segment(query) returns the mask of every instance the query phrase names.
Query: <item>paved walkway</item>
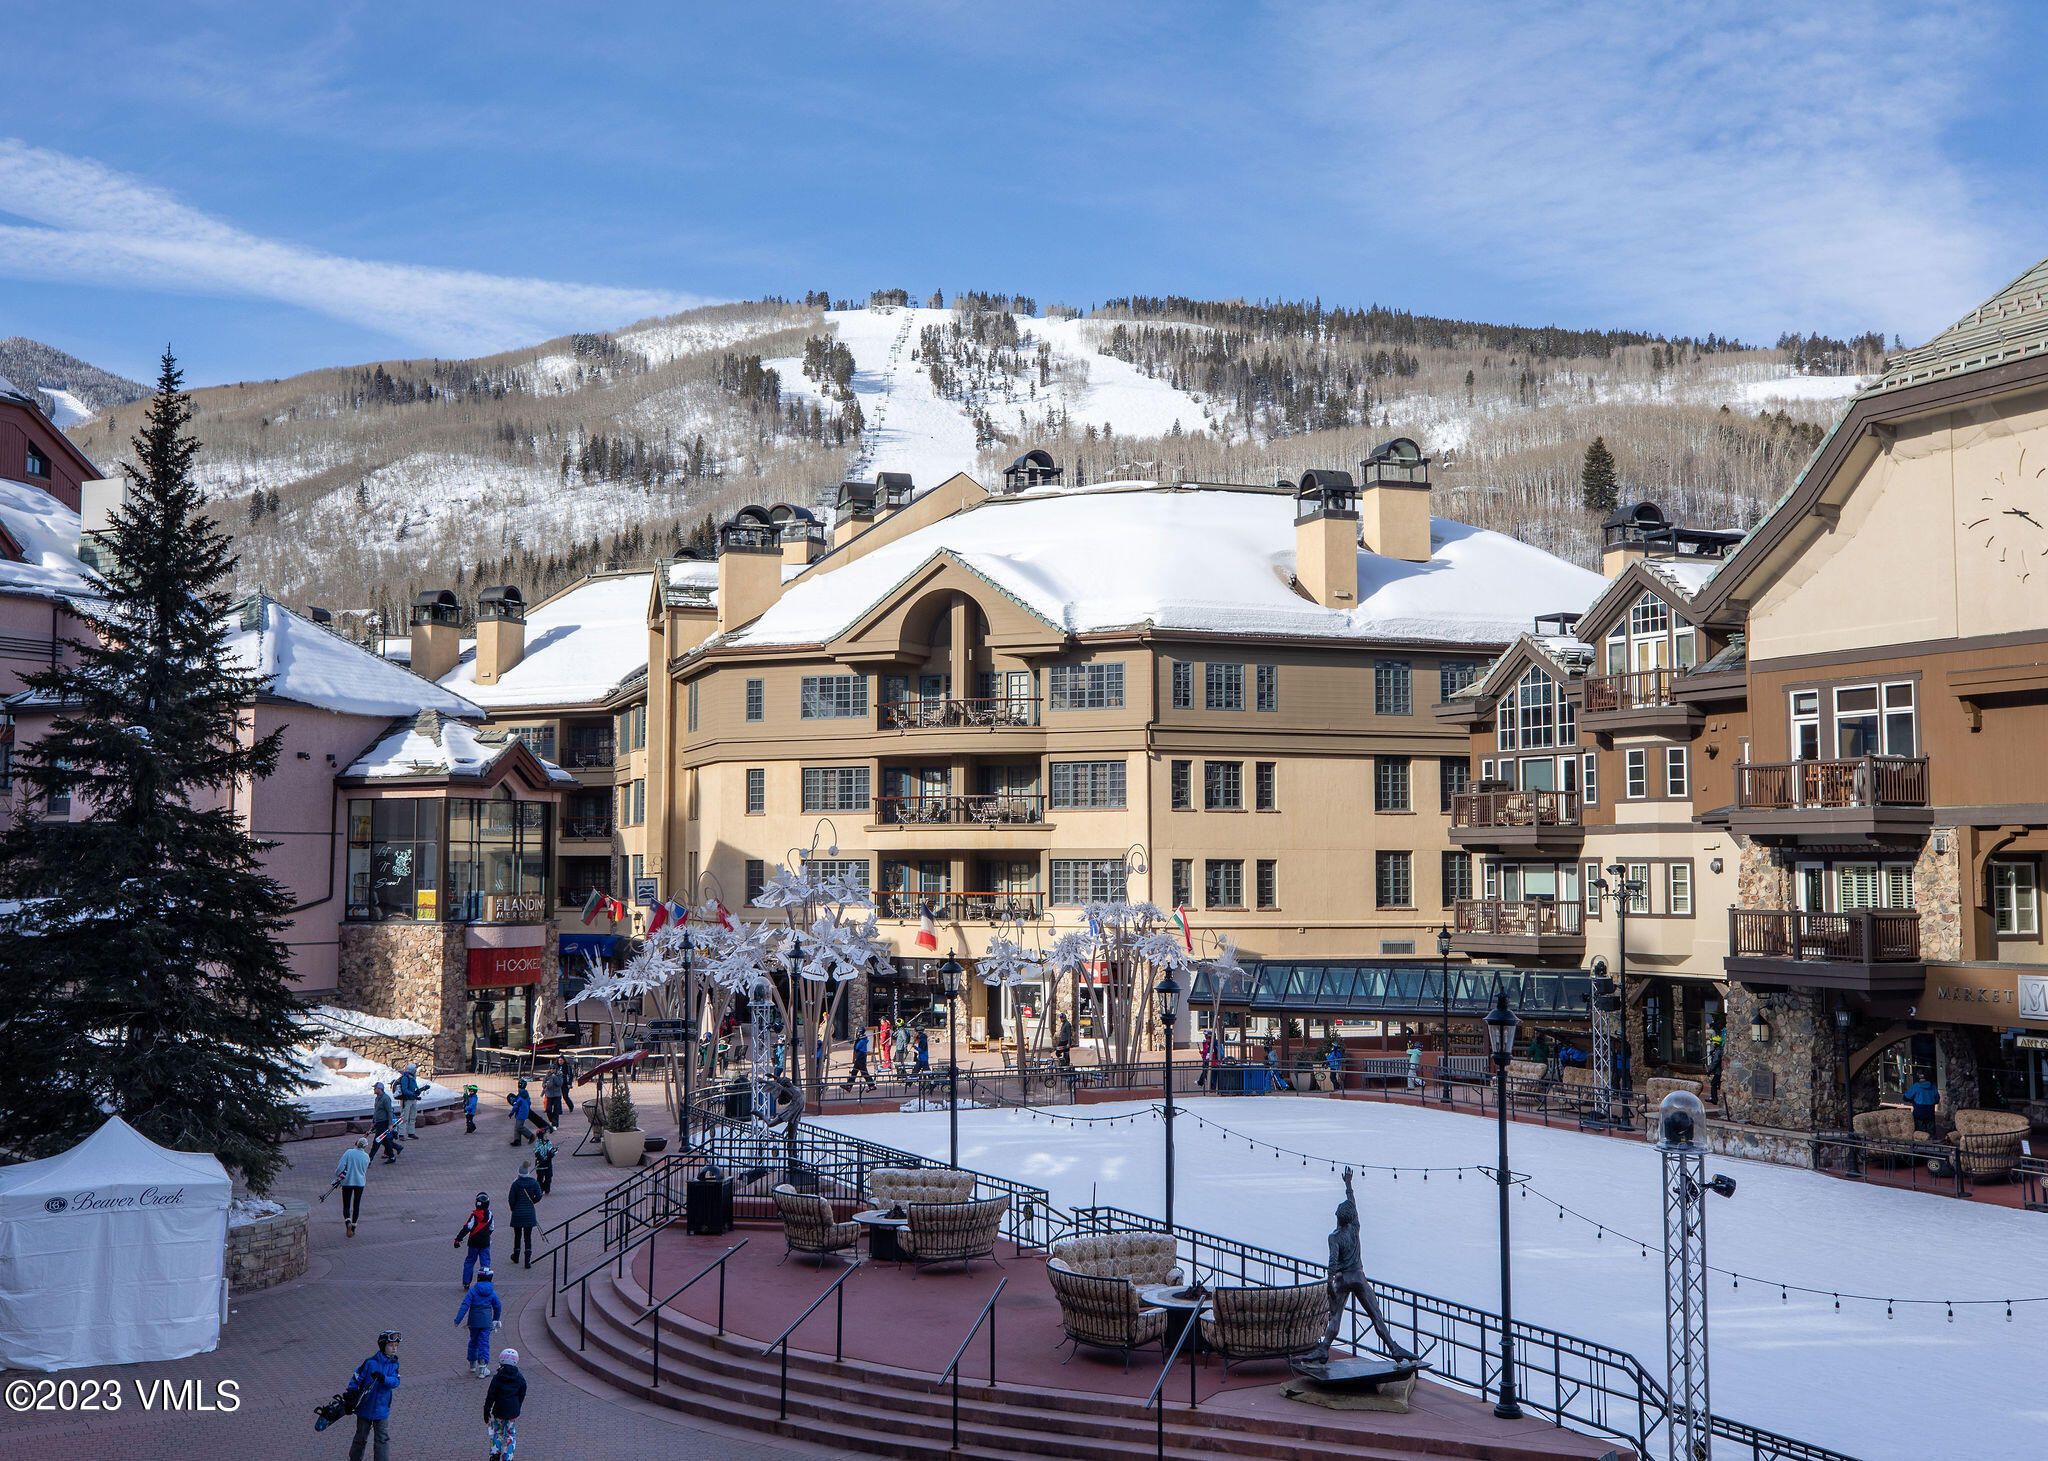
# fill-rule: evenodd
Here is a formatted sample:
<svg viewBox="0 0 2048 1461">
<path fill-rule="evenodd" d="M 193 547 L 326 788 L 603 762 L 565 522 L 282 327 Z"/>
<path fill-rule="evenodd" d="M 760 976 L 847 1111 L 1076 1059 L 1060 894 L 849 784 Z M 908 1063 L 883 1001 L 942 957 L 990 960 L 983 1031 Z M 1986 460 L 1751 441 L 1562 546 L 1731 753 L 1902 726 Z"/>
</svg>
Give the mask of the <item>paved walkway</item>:
<svg viewBox="0 0 2048 1461">
<path fill-rule="evenodd" d="M 402 1375 L 391 1421 L 393 1461 L 486 1457 L 482 1405 L 485 1383 L 465 1370 L 465 1331 L 452 1322 L 460 1296 L 460 1254 L 450 1245 L 478 1189 L 488 1191 L 499 1214 L 499 1286 L 508 1314 L 492 1348 L 517 1347 L 530 1390 L 518 1431 L 521 1461 L 609 1461 L 622 1456 L 702 1457 L 706 1461 L 812 1461 L 842 1453 L 695 1420 L 613 1391 L 558 1360 L 543 1332 L 547 1296 L 544 1269 L 512 1270 L 503 1203 L 522 1154 L 509 1147 L 503 1100 L 472 1136 L 457 1122 L 424 1128 L 396 1166 L 374 1165 L 357 1237 L 344 1239 L 337 1196 L 321 1204 L 343 1138 L 289 1144 L 289 1166 L 272 1193 L 313 1203 L 312 1267 L 304 1278 L 235 1300 L 217 1351 L 183 1361 L 65 1372 L 61 1380 L 119 1379 L 123 1387 L 121 1410 L 97 1415 L 0 1413 L 0 1456 L 52 1461 L 129 1461 L 346 1457 L 353 1419 L 316 1435 L 312 1408 L 340 1390 L 385 1327 L 402 1331 Z M 598 1157 L 563 1157 L 541 1221 L 553 1223 L 585 1206 L 621 1175 Z M 211 1395 L 219 1381 L 236 1381 L 241 1405 L 234 1413 L 145 1412 L 139 1384 L 188 1379 Z"/>
</svg>

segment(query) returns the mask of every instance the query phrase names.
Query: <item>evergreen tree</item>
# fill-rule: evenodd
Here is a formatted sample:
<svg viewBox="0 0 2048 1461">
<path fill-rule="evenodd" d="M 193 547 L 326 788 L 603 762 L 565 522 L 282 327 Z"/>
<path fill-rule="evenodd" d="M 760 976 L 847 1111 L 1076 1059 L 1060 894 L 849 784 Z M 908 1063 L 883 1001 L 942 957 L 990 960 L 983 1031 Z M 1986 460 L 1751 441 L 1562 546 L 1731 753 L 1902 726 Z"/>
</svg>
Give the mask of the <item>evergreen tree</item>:
<svg viewBox="0 0 2048 1461">
<path fill-rule="evenodd" d="M 1587 449 L 1582 464 L 1581 480 L 1584 506 L 1588 509 L 1605 513 L 1614 511 L 1618 504 L 1618 478 L 1614 459 L 1603 438 L 1597 436 Z"/>
<path fill-rule="evenodd" d="M 211 1152 L 260 1191 L 282 1161 L 277 1144 L 303 1117 L 286 1053 L 299 1041 L 282 944 L 291 898 L 261 867 L 262 844 L 236 820 L 234 789 L 274 770 L 282 731 L 243 743 L 237 728 L 266 681 L 232 661 L 225 646 L 235 556 L 192 479 L 191 405 L 169 350 L 126 473 L 131 487 L 110 528 L 103 597 L 77 606 L 95 633 L 68 646 L 71 661 L 25 678 L 37 698 L 55 708 L 49 732 L 18 755 L 27 812 L 0 836 L 0 882 L 19 903 L 0 915 L 0 986 L 8 991 L 10 1015 L 0 1021 L 0 1130 L 13 1156 L 40 1157 L 72 1146 L 115 1111 L 152 1140 L 174 1149 Z M 46 819 L 69 796 L 75 820 Z"/>
</svg>

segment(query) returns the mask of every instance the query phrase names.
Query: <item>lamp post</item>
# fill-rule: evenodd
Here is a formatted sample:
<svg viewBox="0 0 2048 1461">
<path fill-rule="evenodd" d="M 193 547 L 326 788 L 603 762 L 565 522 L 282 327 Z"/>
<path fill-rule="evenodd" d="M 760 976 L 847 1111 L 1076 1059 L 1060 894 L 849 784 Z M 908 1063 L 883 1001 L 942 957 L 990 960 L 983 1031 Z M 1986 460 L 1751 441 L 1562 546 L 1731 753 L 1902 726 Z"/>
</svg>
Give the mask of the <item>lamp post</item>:
<svg viewBox="0 0 2048 1461">
<path fill-rule="evenodd" d="M 682 1031 L 685 1053 L 682 1087 L 682 1145 L 686 1152 L 690 1146 L 693 1127 L 691 1089 L 698 1034 L 692 958 L 693 944 L 686 926 L 682 940 L 683 968 L 684 1014 Z"/>
<path fill-rule="evenodd" d="M 1675 1091 L 1666 1096 L 1658 1109 L 1658 1146 L 1662 1162 L 1667 1338 L 1667 1450 L 1672 1461 L 1702 1461 L 1712 1449 L 1707 1308 L 1709 1267 L 1705 1256 L 1705 1196 L 1709 1191 L 1728 1199 L 1736 1192 L 1736 1181 L 1722 1174 L 1708 1179 L 1704 1172 L 1705 1149 L 1696 1143 L 1696 1131 L 1704 1119 L 1704 1105 L 1689 1091 Z"/>
<path fill-rule="evenodd" d="M 1164 1057 L 1164 1111 L 1165 1131 L 1164 1206 L 1165 1224 L 1170 1233 L 1173 1227 L 1175 1162 L 1173 1126 L 1175 1114 L 1172 1053 L 1174 1029 L 1177 1017 L 1177 999 L 1182 990 L 1169 971 L 1155 988 L 1163 1037 Z"/>
<path fill-rule="evenodd" d="M 957 1033 L 957 1001 L 963 968 L 950 952 L 937 971 L 941 976 L 948 1005 L 949 1058 L 948 1063 L 949 1110 L 949 1166 L 958 1170 Z"/>
<path fill-rule="evenodd" d="M 1501 1348 L 1498 1398 L 1493 1413 L 1500 1419 L 1520 1419 L 1523 1413 L 1517 1401 L 1514 1371 L 1510 1241 L 1510 1172 L 1508 1162 L 1508 1104 L 1507 1069 L 1513 1054 L 1519 1020 L 1508 1007 L 1506 993 L 1496 985 L 1495 1008 L 1485 1017 L 1490 1053 L 1495 1068 L 1499 1151 L 1497 1172 L 1501 1279 Z"/>
<path fill-rule="evenodd" d="M 1634 894 L 1643 890 L 1644 882 L 1628 880 L 1626 864 L 1618 862 L 1606 868 L 1614 877 L 1617 890 L 1617 920 L 1618 944 L 1614 980 L 1624 1008 L 1626 1003 L 1626 939 L 1628 910 Z M 1625 1093 L 1632 1089 L 1631 1058 L 1626 1018 L 1618 1020 L 1620 1030 L 1621 1076 L 1620 1088 Z M 1602 1071 L 1601 1084 L 1603 1088 L 1614 1084 L 1612 1071 Z"/>
<path fill-rule="evenodd" d="M 1446 924 L 1439 929 L 1436 941 L 1440 962 L 1442 1006 L 1442 1037 L 1440 1051 L 1440 1101 L 1449 1105 L 1452 1099 L 1449 1076 L 1451 1002 L 1448 969 L 1448 960 L 1453 940 Z"/>
</svg>

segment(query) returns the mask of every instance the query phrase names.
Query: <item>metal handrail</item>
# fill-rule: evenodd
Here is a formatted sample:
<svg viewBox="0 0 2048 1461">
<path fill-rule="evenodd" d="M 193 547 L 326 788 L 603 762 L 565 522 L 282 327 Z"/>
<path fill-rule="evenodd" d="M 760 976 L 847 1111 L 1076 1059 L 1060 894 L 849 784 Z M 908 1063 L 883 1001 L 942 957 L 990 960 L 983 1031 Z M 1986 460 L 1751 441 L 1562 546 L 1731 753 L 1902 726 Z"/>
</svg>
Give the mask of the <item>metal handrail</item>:
<svg viewBox="0 0 2048 1461">
<path fill-rule="evenodd" d="M 1190 1312 L 1178 1338 L 1166 1358 L 1159 1375 L 1146 1402 L 1146 1410 L 1157 1406 L 1156 1461 L 1165 1461 L 1165 1403 L 1163 1399 L 1163 1389 L 1170 1375 L 1173 1365 L 1191 1336 L 1197 1332 L 1200 1322 L 1200 1309 Z M 1189 1410 L 1197 1409 L 1197 1376 L 1193 1353 L 1189 1354 Z"/>
<path fill-rule="evenodd" d="M 653 1325 L 651 1364 L 651 1388 L 659 1389 L 660 1380 L 661 1309 L 715 1269 L 719 1275 L 717 1334 L 724 1334 L 726 1263 L 750 1240 L 742 1239 L 663 1299 L 656 1302 L 634 1320 L 635 1325 L 652 1317 Z M 652 1274 L 650 1265 L 650 1293 L 652 1285 Z"/>
<path fill-rule="evenodd" d="M 667 1224 L 649 1226 L 648 1230 L 614 1253 L 610 1253 L 577 1278 L 562 1286 L 555 1292 L 561 1292 L 574 1285 L 579 1291 L 578 1350 L 583 1352 L 587 1330 L 587 1282 L 608 1264 L 615 1264 L 622 1274 L 624 1261 L 627 1255 L 665 1230 Z"/>
<path fill-rule="evenodd" d="M 781 1348 L 781 1366 L 779 1419 L 787 1420 L 788 1356 L 788 1340 L 795 1330 L 829 1298 L 838 1295 L 835 1329 L 835 1364 L 843 1359 L 843 1285 L 863 1264 L 864 1260 L 855 1258 L 826 1291 L 820 1294 L 777 1338 L 760 1352 L 764 1358 Z"/>
<path fill-rule="evenodd" d="M 959 1367 L 966 1351 L 986 1319 L 989 1330 L 989 1383 L 992 1390 L 996 1384 L 996 1328 L 994 1318 L 994 1308 L 1008 1282 L 1007 1276 L 1000 1281 L 962 1341 L 946 1371 L 942 1372 L 939 1383 L 944 1385 L 948 1378 L 952 1380 L 952 1448 L 957 1451 L 959 1447 Z"/>
</svg>

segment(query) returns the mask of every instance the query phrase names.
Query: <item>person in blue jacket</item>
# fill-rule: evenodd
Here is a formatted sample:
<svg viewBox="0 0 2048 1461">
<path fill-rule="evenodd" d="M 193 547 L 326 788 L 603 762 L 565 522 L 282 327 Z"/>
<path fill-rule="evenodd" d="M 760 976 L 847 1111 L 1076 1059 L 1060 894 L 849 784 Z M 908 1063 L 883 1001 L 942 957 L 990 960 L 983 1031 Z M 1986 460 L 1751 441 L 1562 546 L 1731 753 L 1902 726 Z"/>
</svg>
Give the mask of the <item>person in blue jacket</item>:
<svg viewBox="0 0 2048 1461">
<path fill-rule="evenodd" d="M 399 1077 L 397 1087 L 400 1109 L 400 1135 L 407 1140 L 419 1139 L 415 1130 L 416 1111 L 423 1091 L 417 1073 L 417 1065 L 409 1063 Z"/>
<path fill-rule="evenodd" d="M 374 1435 L 374 1461 L 389 1461 L 389 1418 L 392 1395 L 401 1383 L 398 1353 L 400 1334 L 394 1330 L 379 1334 L 377 1352 L 363 1361 L 349 1383 L 349 1389 L 357 1392 L 356 1431 L 349 1453 L 350 1461 L 363 1461 L 366 1445 Z"/>
<path fill-rule="evenodd" d="M 1935 1135 L 1940 1097 L 1938 1089 L 1924 1069 L 1916 1072 L 1916 1081 L 1903 1092 L 1904 1099 L 1911 1104 L 1913 1111 L 1913 1123 L 1916 1133 L 1925 1132 L 1930 1139 Z"/>
<path fill-rule="evenodd" d="M 527 1135 L 527 1125 L 530 1120 L 537 1129 L 546 1129 L 545 1120 L 534 1111 L 526 1080 L 521 1078 L 516 1091 L 506 1099 L 510 1102 L 513 1121 L 513 1136 L 510 1144 L 517 1146 Z"/>
<path fill-rule="evenodd" d="M 466 1124 L 466 1134 L 474 1134 L 476 1127 L 475 1120 L 478 1108 L 478 1086 L 471 1084 L 465 1085 L 462 1108 Z"/>
<path fill-rule="evenodd" d="M 453 1322 L 468 1325 L 468 1362 L 472 1373 L 481 1378 L 489 1373 L 490 1335 L 502 1319 L 502 1306 L 494 1288 L 491 1271 L 487 1266 L 478 1272 L 475 1282 L 465 1293 Z"/>
</svg>

